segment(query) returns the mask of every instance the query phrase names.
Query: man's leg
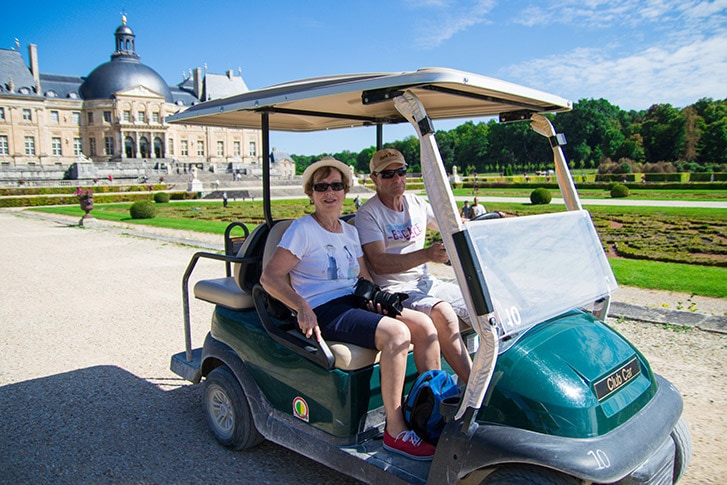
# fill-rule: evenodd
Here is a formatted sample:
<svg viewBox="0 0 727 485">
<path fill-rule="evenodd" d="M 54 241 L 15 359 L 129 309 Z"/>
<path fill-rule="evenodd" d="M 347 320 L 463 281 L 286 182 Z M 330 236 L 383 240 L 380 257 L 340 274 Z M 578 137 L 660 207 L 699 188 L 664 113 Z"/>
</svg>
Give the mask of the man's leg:
<svg viewBox="0 0 727 485">
<path fill-rule="evenodd" d="M 445 301 L 441 301 L 432 308 L 430 316 L 437 330 L 438 337 L 441 350 L 444 357 L 460 379 L 464 382 L 468 381 L 472 366 L 472 362 L 468 353 L 460 332 L 459 320 L 451 305 Z"/>
<path fill-rule="evenodd" d="M 469 323 L 469 316 L 460 288 L 455 284 L 434 279 L 429 289 L 429 295 L 441 301 L 433 305 L 430 315 L 438 333 L 441 350 L 444 357 L 462 381 L 467 382 L 472 368 L 472 361 L 467 351 L 466 346 L 461 336 L 459 317 Z"/>
</svg>

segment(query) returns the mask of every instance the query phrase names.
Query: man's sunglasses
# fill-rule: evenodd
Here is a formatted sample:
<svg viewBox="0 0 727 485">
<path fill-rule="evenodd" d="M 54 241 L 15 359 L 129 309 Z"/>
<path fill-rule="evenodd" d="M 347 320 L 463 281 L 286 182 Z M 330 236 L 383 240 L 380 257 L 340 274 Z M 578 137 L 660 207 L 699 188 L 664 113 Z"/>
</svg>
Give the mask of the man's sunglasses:
<svg viewBox="0 0 727 485">
<path fill-rule="evenodd" d="M 379 176 L 384 179 L 392 179 L 396 174 L 400 177 L 405 177 L 407 172 L 407 167 L 402 167 L 402 168 L 390 170 L 385 170 L 378 172 Z"/>
<path fill-rule="evenodd" d="M 335 182 L 331 183 L 319 183 L 313 184 L 313 190 L 317 192 L 326 192 L 330 188 L 334 191 L 339 191 L 344 190 L 346 186 L 343 182 Z"/>
</svg>

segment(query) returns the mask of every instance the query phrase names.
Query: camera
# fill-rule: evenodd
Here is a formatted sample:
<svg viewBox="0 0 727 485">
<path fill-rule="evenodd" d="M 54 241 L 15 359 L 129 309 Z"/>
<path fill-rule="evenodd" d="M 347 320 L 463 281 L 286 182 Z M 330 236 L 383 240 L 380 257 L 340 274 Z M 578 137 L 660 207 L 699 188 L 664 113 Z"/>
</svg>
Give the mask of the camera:
<svg viewBox="0 0 727 485">
<path fill-rule="evenodd" d="M 408 298 L 408 294 L 404 293 L 391 293 L 381 289 L 379 286 L 363 278 L 359 278 L 354 287 L 354 294 L 360 301 L 362 307 L 366 308 L 367 302 L 372 301 L 374 305 L 380 304 L 382 309 L 386 310 L 388 316 L 394 317 L 400 315 L 403 308 L 402 302 Z"/>
</svg>

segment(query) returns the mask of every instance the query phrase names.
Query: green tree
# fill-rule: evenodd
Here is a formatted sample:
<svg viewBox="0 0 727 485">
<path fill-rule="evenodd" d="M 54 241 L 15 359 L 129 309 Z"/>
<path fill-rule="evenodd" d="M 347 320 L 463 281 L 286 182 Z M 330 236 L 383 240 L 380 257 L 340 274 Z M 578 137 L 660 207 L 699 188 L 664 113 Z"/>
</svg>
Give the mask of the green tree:
<svg viewBox="0 0 727 485">
<path fill-rule="evenodd" d="M 699 158 L 699 162 L 704 165 L 711 164 L 727 164 L 727 115 L 718 121 L 709 124 L 705 129 L 700 141 Z"/>
<path fill-rule="evenodd" d="M 564 148 L 564 153 L 568 159 L 583 160 L 594 158 L 599 162 L 606 157 L 613 157 L 625 138 L 621 130 L 621 124 L 619 120 L 622 110 L 604 99 L 583 99 L 575 103 L 572 111 L 556 114 L 556 130 L 565 134 L 568 143 Z"/>
<path fill-rule="evenodd" d="M 647 113 L 641 129 L 643 140 L 646 161 L 652 163 L 660 161 L 668 161 L 672 162 L 678 160 L 683 151 L 685 131 L 685 119 L 681 111 L 668 104 L 657 104 L 651 106 Z"/>
</svg>

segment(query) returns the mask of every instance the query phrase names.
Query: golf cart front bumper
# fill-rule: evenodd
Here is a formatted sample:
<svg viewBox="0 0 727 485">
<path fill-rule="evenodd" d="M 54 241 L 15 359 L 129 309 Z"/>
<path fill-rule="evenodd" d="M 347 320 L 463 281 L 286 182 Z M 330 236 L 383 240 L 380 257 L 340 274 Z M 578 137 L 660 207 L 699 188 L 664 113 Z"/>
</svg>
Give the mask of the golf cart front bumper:
<svg viewBox="0 0 727 485">
<path fill-rule="evenodd" d="M 477 470 L 510 465 L 530 465 L 556 470 L 580 479 L 597 483 L 660 484 L 672 483 L 675 447 L 670 434 L 679 420 L 683 405 L 679 392 L 671 383 L 657 375 L 658 391 L 645 407 L 624 424 L 604 435 L 584 439 L 553 436 L 505 426 L 474 423 L 470 432 L 463 432 L 458 427 L 461 423 L 455 421 L 448 423 L 440 440 L 428 483 L 447 483 L 455 476 L 460 479 Z"/>
</svg>

